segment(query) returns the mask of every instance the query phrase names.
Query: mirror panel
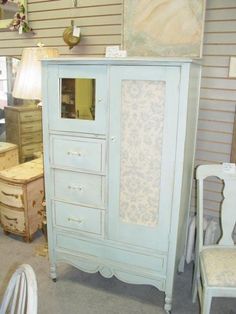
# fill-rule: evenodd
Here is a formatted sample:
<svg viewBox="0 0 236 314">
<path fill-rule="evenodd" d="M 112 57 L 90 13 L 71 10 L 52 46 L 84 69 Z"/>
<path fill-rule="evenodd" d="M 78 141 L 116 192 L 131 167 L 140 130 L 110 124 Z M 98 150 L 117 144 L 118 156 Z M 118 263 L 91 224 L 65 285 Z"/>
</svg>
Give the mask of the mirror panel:
<svg viewBox="0 0 236 314">
<path fill-rule="evenodd" d="M 25 0 L 12 0 L 14 1 L 9 0 L 4 2 L 6 3 L 4 4 L 0 4 L 0 28 L 8 28 L 10 24 L 14 17 L 15 13 L 19 11 L 19 3 L 23 5 L 24 5 L 25 9 L 27 8 L 27 1 Z"/>
<path fill-rule="evenodd" d="M 18 104 L 18 100 L 14 99 L 12 95 L 12 92 L 15 79 L 16 75 L 17 69 L 20 63 L 20 60 L 15 58 L 9 57 L 0 57 L 0 142 L 5 140 L 5 121 L 4 108 L 8 106 L 13 106 Z"/>
<path fill-rule="evenodd" d="M 61 117 L 69 119 L 91 120 L 95 120 L 95 79 L 85 78 L 75 78 L 77 79 L 69 78 L 61 78 Z"/>
</svg>

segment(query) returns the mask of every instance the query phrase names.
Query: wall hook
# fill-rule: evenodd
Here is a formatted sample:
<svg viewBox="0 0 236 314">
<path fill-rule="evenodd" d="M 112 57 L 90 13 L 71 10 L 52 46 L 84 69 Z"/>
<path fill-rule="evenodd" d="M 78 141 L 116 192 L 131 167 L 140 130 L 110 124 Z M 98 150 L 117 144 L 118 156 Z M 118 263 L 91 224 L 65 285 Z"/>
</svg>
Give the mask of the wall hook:
<svg viewBox="0 0 236 314">
<path fill-rule="evenodd" d="M 73 6 L 73 7 L 77 7 L 77 0 L 72 0 Z"/>
</svg>

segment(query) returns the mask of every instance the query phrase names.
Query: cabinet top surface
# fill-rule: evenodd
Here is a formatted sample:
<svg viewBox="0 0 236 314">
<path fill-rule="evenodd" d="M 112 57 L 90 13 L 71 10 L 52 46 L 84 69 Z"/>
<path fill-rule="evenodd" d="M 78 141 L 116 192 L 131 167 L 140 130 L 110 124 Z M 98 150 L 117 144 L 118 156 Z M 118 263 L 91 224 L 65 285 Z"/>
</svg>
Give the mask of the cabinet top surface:
<svg viewBox="0 0 236 314">
<path fill-rule="evenodd" d="M 44 63 L 78 63 L 96 64 L 94 63 L 100 64 L 123 65 L 121 64 L 128 65 L 133 65 L 164 64 L 174 64 L 179 65 L 185 63 L 200 63 L 201 59 L 179 58 L 168 58 L 164 57 L 156 58 L 136 58 L 132 57 L 120 58 L 109 58 L 81 57 L 60 57 L 58 58 L 54 58 L 42 59 L 41 61 Z"/>
<path fill-rule="evenodd" d="M 17 149 L 17 145 L 11 143 L 5 142 L 0 142 L 0 153 L 5 153 L 3 152 L 11 151 L 13 149 Z"/>
<path fill-rule="evenodd" d="M 15 183 L 27 183 L 32 181 L 43 176 L 43 164 L 42 157 L 38 159 L 32 160 L 32 161 L 21 164 L 18 165 L 8 169 L 0 171 L 0 179 Z"/>
<path fill-rule="evenodd" d="M 36 105 L 31 105 L 27 106 L 21 105 L 23 106 L 9 106 L 4 108 L 4 110 L 10 110 L 20 112 L 30 111 L 41 110 L 41 107 L 37 107 Z"/>
</svg>

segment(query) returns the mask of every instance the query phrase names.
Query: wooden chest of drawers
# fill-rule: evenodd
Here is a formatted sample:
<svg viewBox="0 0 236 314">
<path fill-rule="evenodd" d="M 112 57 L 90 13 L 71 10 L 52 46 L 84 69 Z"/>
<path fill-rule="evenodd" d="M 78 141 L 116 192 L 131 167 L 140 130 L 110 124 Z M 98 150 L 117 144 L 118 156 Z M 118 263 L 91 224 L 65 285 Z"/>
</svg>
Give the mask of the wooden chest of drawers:
<svg viewBox="0 0 236 314">
<path fill-rule="evenodd" d="M 18 152 L 18 148 L 17 145 L 9 143 L 4 142 L 0 142 L 0 171 L 6 169 L 10 168 L 19 164 Z"/>
<path fill-rule="evenodd" d="M 6 135 L 6 139 L 7 141 L 18 145 L 19 151 L 19 156 L 20 162 L 24 162 L 28 160 L 32 159 L 35 152 L 42 151 L 42 125 L 41 108 L 34 106 L 19 106 L 17 107 L 5 107 Z"/>
<path fill-rule="evenodd" d="M 37 230 L 42 228 L 43 212 L 43 208 L 42 204 L 44 197 L 44 190 L 43 169 L 42 158 L 40 158 L 35 160 L 18 165 L 7 170 L 0 171 L 0 198 L 1 220 L 2 226 L 6 234 L 7 233 L 12 233 L 23 236 L 26 241 L 30 241 L 33 235 Z"/>
</svg>

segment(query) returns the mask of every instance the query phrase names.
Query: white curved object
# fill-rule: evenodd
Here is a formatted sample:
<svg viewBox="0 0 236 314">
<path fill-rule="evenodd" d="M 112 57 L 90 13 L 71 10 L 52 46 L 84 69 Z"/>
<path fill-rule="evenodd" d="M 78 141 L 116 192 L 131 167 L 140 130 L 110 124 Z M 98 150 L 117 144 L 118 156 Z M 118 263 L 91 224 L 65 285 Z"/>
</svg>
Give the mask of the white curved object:
<svg viewBox="0 0 236 314">
<path fill-rule="evenodd" d="M 37 284 L 36 277 L 34 271 L 31 266 L 27 264 L 22 264 L 24 265 L 19 266 L 12 276 L 10 280 L 6 290 L 4 294 L 2 303 L 0 306 L 0 314 L 10 313 L 15 314 L 13 313 L 22 314 L 37 314 Z"/>
</svg>

